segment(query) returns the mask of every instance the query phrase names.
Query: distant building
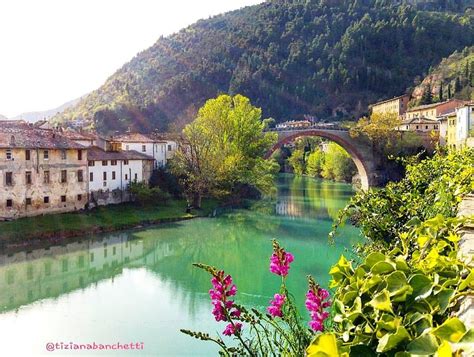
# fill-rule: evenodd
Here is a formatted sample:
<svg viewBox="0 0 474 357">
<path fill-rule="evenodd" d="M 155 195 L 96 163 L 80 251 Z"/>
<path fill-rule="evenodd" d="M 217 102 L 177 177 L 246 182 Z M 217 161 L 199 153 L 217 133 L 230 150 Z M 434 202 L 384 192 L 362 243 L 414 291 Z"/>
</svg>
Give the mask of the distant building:
<svg viewBox="0 0 474 357">
<path fill-rule="evenodd" d="M 145 154 L 133 150 L 125 151 L 106 151 L 98 147 L 89 147 L 88 154 L 88 176 L 90 200 L 93 205 L 99 205 L 116 204 L 130 200 L 128 189 L 131 182 L 144 182 L 148 183 L 153 172 L 154 158 Z"/>
<path fill-rule="evenodd" d="M 439 123 L 439 144 L 442 146 L 447 146 L 448 144 L 448 125 L 449 121 L 456 118 L 456 111 L 454 110 L 452 111 L 442 115 L 439 117 L 437 119 Z"/>
<path fill-rule="evenodd" d="M 447 101 L 425 105 L 418 106 L 410 109 L 406 112 L 406 119 L 420 118 L 435 119 L 454 110 L 458 107 L 463 106 L 467 102 L 462 100 L 456 99 L 452 99 Z"/>
<path fill-rule="evenodd" d="M 48 213 L 73 211 L 84 208 L 87 202 L 87 151 L 85 147 L 60 135 L 57 131 L 37 129 L 28 124 L 0 125 L 0 199 L 0 219 L 11 219 Z"/>
<path fill-rule="evenodd" d="M 430 119 L 422 117 L 423 118 L 418 118 L 406 119 L 398 126 L 398 130 L 401 131 L 426 132 L 433 132 L 431 131 L 439 132 L 439 120 Z"/>
<path fill-rule="evenodd" d="M 297 121 L 293 120 L 294 121 L 287 121 L 276 125 L 276 129 L 299 129 L 306 128 L 312 126 L 312 122 L 308 120 L 301 120 Z"/>
<path fill-rule="evenodd" d="M 372 114 L 395 114 L 400 117 L 404 115 L 408 108 L 408 103 L 411 97 L 407 94 L 393 98 L 381 101 L 376 103 L 369 106 Z"/>
</svg>

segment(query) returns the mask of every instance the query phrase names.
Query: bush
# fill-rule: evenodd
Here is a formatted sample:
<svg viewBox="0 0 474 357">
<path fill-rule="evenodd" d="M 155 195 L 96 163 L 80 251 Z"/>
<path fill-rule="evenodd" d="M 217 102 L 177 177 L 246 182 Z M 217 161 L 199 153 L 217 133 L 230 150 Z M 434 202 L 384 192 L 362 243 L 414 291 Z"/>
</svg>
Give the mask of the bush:
<svg viewBox="0 0 474 357">
<path fill-rule="evenodd" d="M 156 187 L 150 188 L 146 183 L 140 182 L 132 182 L 129 188 L 132 195 L 135 200 L 142 205 L 157 204 L 161 203 L 166 204 L 170 198 L 170 194 L 161 190 L 160 188 Z"/>
<path fill-rule="evenodd" d="M 168 193 L 175 198 L 181 198 L 183 192 L 181 188 L 177 177 L 172 174 L 165 168 L 160 168 L 154 171 L 150 179 L 150 185 L 153 189 L 153 187 L 157 187 L 163 191 Z"/>
</svg>

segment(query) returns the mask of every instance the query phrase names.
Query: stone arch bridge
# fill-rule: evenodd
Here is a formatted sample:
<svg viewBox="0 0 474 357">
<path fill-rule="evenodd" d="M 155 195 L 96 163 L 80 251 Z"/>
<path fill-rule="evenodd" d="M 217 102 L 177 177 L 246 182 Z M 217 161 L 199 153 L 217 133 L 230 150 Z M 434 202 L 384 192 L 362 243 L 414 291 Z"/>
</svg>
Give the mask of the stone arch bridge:
<svg viewBox="0 0 474 357">
<path fill-rule="evenodd" d="M 360 177 L 362 189 L 366 190 L 372 187 L 378 186 L 383 183 L 383 173 L 378 170 L 378 165 L 380 158 L 375 155 L 371 147 L 364 143 L 351 137 L 347 129 L 338 128 L 316 127 L 312 127 L 293 129 L 287 129 L 269 130 L 278 134 L 278 142 L 265 154 L 268 159 L 275 151 L 283 146 L 292 142 L 297 138 L 306 137 L 321 137 L 335 142 L 345 149 L 349 153 L 357 168 Z"/>
</svg>

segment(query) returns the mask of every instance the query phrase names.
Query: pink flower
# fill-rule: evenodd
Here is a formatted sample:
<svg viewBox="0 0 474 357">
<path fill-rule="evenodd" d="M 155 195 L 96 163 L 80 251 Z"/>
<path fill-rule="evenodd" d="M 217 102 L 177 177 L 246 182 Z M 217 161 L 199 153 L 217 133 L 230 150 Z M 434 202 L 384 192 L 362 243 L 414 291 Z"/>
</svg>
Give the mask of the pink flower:
<svg viewBox="0 0 474 357">
<path fill-rule="evenodd" d="M 235 335 L 236 333 L 241 331 L 242 325 L 241 323 L 236 323 L 233 325 L 230 323 L 229 323 L 223 332 L 223 334 L 228 336 Z"/>
<path fill-rule="evenodd" d="M 279 245 L 277 241 L 273 240 L 273 253 L 270 259 L 270 271 L 275 274 L 285 277 L 287 276 L 290 268 L 290 263 L 294 262 L 294 257 L 291 253 L 287 252 L 282 248 Z"/>
<path fill-rule="evenodd" d="M 323 310 L 330 306 L 331 302 L 328 300 L 329 296 L 329 292 L 325 289 L 319 287 L 314 281 L 312 277 L 308 277 L 309 283 L 309 289 L 306 295 L 306 299 L 305 303 L 306 307 L 310 314 L 311 318 L 309 325 L 314 331 L 324 331 L 324 321 L 329 317 L 329 313 Z"/>
<path fill-rule="evenodd" d="M 276 317 L 281 317 L 283 316 L 282 307 L 284 305 L 286 298 L 286 296 L 281 294 L 274 294 L 274 299 L 270 301 L 270 305 L 267 309 L 268 313 L 273 316 Z"/>
<path fill-rule="evenodd" d="M 216 321 L 229 321 L 229 316 L 238 318 L 241 314 L 240 310 L 234 306 L 234 301 L 228 298 L 237 294 L 237 287 L 232 281 L 232 277 L 229 275 L 225 275 L 224 271 L 221 270 L 213 273 L 213 277 L 211 281 L 213 288 L 209 290 L 209 293 L 213 307 L 212 313 Z M 237 330 L 240 331 L 243 325 L 239 323 L 235 323 L 235 329 L 232 324 L 228 324 L 223 333 L 229 336 L 235 334 Z"/>
</svg>

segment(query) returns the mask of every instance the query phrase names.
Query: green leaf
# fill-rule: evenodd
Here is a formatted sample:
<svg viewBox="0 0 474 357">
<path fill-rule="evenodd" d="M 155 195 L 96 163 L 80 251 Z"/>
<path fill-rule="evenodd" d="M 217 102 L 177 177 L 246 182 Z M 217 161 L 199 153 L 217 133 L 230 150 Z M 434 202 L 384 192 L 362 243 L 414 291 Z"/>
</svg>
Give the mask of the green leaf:
<svg viewBox="0 0 474 357">
<path fill-rule="evenodd" d="M 472 285 L 474 284 L 474 269 L 471 269 L 471 270 L 468 276 L 463 280 L 459 286 L 459 291 L 463 291 L 465 289 L 470 286 L 473 287 Z"/>
<path fill-rule="evenodd" d="M 474 328 L 471 328 L 465 333 L 459 342 L 460 343 L 474 343 Z"/>
<path fill-rule="evenodd" d="M 409 339 L 410 337 L 404 326 L 400 326 L 395 333 L 388 333 L 383 336 L 379 341 L 376 351 L 380 353 L 392 350 L 396 347 L 401 343 Z"/>
<path fill-rule="evenodd" d="M 373 252 L 368 255 L 365 260 L 365 265 L 367 265 L 369 269 L 371 268 L 377 263 L 386 259 L 386 256 L 383 254 L 379 252 Z"/>
<path fill-rule="evenodd" d="M 350 349 L 350 357 L 375 357 L 376 353 L 369 347 L 365 345 L 355 345 L 357 346 L 352 346 Z"/>
<path fill-rule="evenodd" d="M 443 324 L 431 331 L 432 334 L 442 340 L 446 340 L 453 343 L 459 342 L 466 332 L 466 327 L 457 317 L 453 317 L 446 320 Z"/>
<path fill-rule="evenodd" d="M 435 337 L 429 333 L 418 337 L 410 342 L 407 347 L 407 351 L 413 354 L 418 355 L 432 355 L 437 351 L 439 346 L 437 341 Z"/>
<path fill-rule="evenodd" d="M 442 289 L 439 293 L 435 295 L 435 299 L 438 301 L 440 308 L 439 314 L 444 314 L 446 310 L 449 305 L 451 299 L 454 295 L 455 291 L 452 289 Z"/>
<path fill-rule="evenodd" d="M 413 290 L 411 297 L 414 300 L 423 299 L 430 295 L 433 287 L 432 282 L 426 275 L 422 274 L 415 274 L 409 279 L 409 283 Z"/>
<path fill-rule="evenodd" d="M 341 357 L 338 350 L 337 341 L 335 335 L 331 333 L 327 333 L 325 334 L 321 334 L 315 337 L 306 351 L 308 357 Z"/>
<path fill-rule="evenodd" d="M 389 292 L 385 289 L 380 292 L 380 293 L 376 294 L 373 298 L 369 303 L 369 305 L 373 307 L 373 308 L 381 311 L 392 312 L 393 314 L 392 305 L 390 299 Z"/>
<path fill-rule="evenodd" d="M 375 275 L 382 274 L 386 274 L 394 271 L 395 269 L 394 265 L 391 263 L 383 261 L 381 261 L 377 263 L 371 268 L 371 272 Z"/>
</svg>

